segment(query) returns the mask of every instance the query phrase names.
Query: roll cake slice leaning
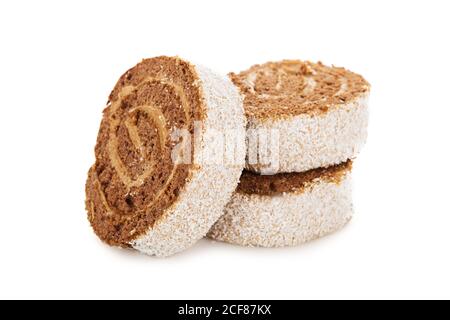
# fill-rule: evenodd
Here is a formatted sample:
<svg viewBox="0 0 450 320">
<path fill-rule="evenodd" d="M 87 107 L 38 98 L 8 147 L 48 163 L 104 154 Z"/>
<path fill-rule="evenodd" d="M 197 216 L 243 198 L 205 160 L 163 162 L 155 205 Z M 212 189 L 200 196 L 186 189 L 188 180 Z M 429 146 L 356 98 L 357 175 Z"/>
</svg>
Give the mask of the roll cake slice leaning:
<svg viewBox="0 0 450 320">
<path fill-rule="evenodd" d="M 248 122 L 247 127 L 247 142 L 248 146 L 246 168 L 251 171 L 266 174 L 275 174 L 281 172 L 302 172 L 307 170 L 339 164 L 355 157 L 366 140 L 368 120 L 368 101 L 370 86 L 364 78 L 343 68 L 329 67 L 319 63 L 305 62 L 297 60 L 286 60 L 279 62 L 271 62 L 255 66 L 238 74 L 231 73 L 230 77 L 239 88 L 244 97 L 244 107 Z"/>
<path fill-rule="evenodd" d="M 89 171 L 86 186 L 86 206 L 90 223 L 99 238 L 109 245 L 134 248 L 149 255 L 168 256 L 186 249 L 203 237 L 222 213 L 238 183 L 245 162 L 245 121 L 242 100 L 237 89 L 227 77 L 222 77 L 203 67 L 192 64 L 177 57 L 158 57 L 144 60 L 129 70 L 119 79 L 111 94 L 102 119 L 95 149 L 96 161 Z"/>
<path fill-rule="evenodd" d="M 261 175 L 246 171 L 242 174 L 239 185 L 230 202 L 225 209 L 225 213 L 213 227 L 208 234 L 209 238 L 220 241 L 244 246 L 257 247 L 275 247 L 296 246 L 331 233 L 340 229 L 351 219 L 353 211 L 351 189 L 351 168 L 352 164 L 350 160 L 341 164 L 325 168 L 315 169 L 300 173 L 284 173 L 271 176 L 267 175 Z"/>
</svg>

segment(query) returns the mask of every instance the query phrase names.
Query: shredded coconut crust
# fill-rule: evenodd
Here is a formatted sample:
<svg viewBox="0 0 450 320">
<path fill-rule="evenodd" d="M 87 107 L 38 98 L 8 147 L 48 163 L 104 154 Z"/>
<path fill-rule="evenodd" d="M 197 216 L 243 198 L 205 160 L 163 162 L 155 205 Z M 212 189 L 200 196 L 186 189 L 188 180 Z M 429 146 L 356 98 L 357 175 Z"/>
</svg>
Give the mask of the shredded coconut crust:
<svg viewBox="0 0 450 320">
<path fill-rule="evenodd" d="M 166 212 L 165 217 L 158 220 L 155 225 L 144 234 L 130 243 L 133 248 L 147 254 L 162 257 L 173 255 L 190 247 L 203 237 L 223 213 L 223 209 L 229 200 L 238 183 L 245 161 L 245 120 L 242 99 L 237 89 L 228 78 L 219 76 L 208 69 L 200 66 L 195 66 L 200 79 L 203 96 L 206 107 L 206 118 L 204 122 L 201 141 L 195 151 L 194 156 L 195 162 L 201 163 L 198 169 L 192 173 L 191 179 L 180 194 L 177 202 Z M 227 130 L 232 130 L 236 136 L 237 140 L 235 161 L 231 164 L 216 164 L 213 159 L 216 146 L 206 138 L 209 132 L 221 132 L 226 134 Z"/>
<path fill-rule="evenodd" d="M 247 129 L 248 135 L 253 132 L 277 132 L 279 142 L 275 145 L 268 139 L 266 143 L 260 140 L 257 150 L 257 155 L 252 158 L 258 160 L 252 163 L 247 156 L 246 169 L 254 172 L 263 173 L 268 170 L 273 174 L 285 172 L 301 172 L 316 168 L 332 166 L 344 162 L 348 159 L 354 159 L 362 149 L 367 138 L 367 131 L 369 114 L 368 101 L 369 93 L 364 93 L 351 102 L 332 109 L 325 113 L 316 115 L 304 114 L 288 118 L 269 119 L 253 118 L 248 119 Z M 268 157 L 260 152 L 272 149 L 272 154 Z M 257 159 L 267 159 L 262 163 Z"/>
<path fill-rule="evenodd" d="M 256 247 L 275 247 L 296 246 L 321 237 L 341 229 L 352 217 L 351 175 L 348 171 L 339 183 L 317 179 L 300 193 L 291 192 L 273 196 L 240 193 L 236 192 L 226 207 L 224 214 L 208 233 L 208 237 L 215 240 L 243 246 Z"/>
</svg>

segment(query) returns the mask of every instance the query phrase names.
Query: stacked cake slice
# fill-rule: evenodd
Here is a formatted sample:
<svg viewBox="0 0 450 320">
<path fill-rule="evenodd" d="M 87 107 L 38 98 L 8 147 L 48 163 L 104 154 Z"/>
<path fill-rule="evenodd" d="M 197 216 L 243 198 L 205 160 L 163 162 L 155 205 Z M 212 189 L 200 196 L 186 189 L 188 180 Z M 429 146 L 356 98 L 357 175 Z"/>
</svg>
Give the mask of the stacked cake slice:
<svg viewBox="0 0 450 320">
<path fill-rule="evenodd" d="M 356 157 L 367 137 L 369 84 L 360 76 L 342 68 L 329 67 L 319 63 L 296 61 L 283 61 L 254 66 L 246 71 L 230 75 L 233 82 L 239 89 L 244 98 L 244 108 L 247 119 L 247 147 L 246 170 L 241 176 L 239 185 L 225 209 L 225 213 L 211 229 L 208 236 L 213 239 L 248 246 L 276 247 L 297 245 L 341 229 L 352 217 L 351 178 L 352 159 Z"/>
</svg>

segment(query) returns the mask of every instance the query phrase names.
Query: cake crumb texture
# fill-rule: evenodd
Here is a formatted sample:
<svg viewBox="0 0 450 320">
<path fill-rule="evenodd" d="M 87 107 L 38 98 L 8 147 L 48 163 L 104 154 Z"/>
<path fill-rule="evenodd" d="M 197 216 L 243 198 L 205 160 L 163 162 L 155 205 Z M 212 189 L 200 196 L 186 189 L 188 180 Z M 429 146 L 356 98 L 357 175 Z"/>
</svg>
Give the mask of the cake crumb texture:
<svg viewBox="0 0 450 320">
<path fill-rule="evenodd" d="M 333 108 L 350 102 L 369 91 L 370 87 L 369 83 L 361 76 L 343 68 L 326 66 L 320 62 L 316 63 L 297 60 L 284 60 L 279 62 L 270 62 L 260 65 L 253 66 L 247 70 L 239 73 L 230 73 L 231 79 L 240 89 L 244 97 L 244 105 L 246 116 L 250 118 L 269 119 L 283 118 L 305 114 L 316 115 L 327 112 Z"/>
<path fill-rule="evenodd" d="M 274 175 L 261 175 L 246 170 L 242 173 L 238 187 L 235 192 L 247 194 L 270 195 L 275 195 L 285 193 L 300 193 L 319 180 L 323 182 L 339 184 L 345 177 L 352 168 L 352 161 L 350 160 L 343 163 L 325 168 L 319 168 L 297 173 L 281 173 Z"/>
</svg>

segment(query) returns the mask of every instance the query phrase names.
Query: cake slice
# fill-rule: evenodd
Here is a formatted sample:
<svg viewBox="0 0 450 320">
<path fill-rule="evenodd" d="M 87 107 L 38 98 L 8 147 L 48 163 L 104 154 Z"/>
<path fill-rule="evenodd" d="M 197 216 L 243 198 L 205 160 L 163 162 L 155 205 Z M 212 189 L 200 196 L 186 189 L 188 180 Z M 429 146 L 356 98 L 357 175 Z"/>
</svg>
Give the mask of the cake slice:
<svg viewBox="0 0 450 320">
<path fill-rule="evenodd" d="M 246 168 L 251 171 L 266 174 L 274 174 L 280 172 L 301 172 L 316 168 L 338 164 L 355 157 L 366 140 L 368 120 L 368 100 L 370 87 L 367 81 L 361 76 L 341 68 L 325 66 L 321 63 L 304 62 L 296 60 L 287 60 L 279 62 L 271 62 L 261 65 L 256 65 L 238 74 L 231 73 L 230 77 L 239 88 L 244 97 L 244 107 L 248 122 L 247 129 L 247 142 L 248 146 Z"/>
<path fill-rule="evenodd" d="M 274 247 L 295 246 L 331 233 L 343 227 L 352 218 L 351 173 L 351 160 L 332 167 L 315 169 L 301 173 L 286 173 L 269 176 L 265 176 L 246 171 L 241 176 L 239 185 L 231 200 L 225 208 L 225 213 L 213 227 L 207 235 L 211 239 L 244 246 Z"/>
<path fill-rule="evenodd" d="M 220 76 L 203 67 L 197 66 L 176 57 L 158 57 L 145 60 L 126 72 L 118 81 L 110 96 L 102 119 L 95 149 L 96 161 L 89 171 L 86 187 L 86 206 L 90 223 L 100 239 L 113 246 L 130 247 L 150 255 L 167 256 L 181 251 L 191 246 L 206 234 L 215 221 L 222 215 L 223 209 L 237 185 L 244 165 L 245 151 L 245 122 L 242 101 L 237 89 L 227 77 Z M 213 157 L 217 157 L 217 138 L 225 136 L 229 130 L 233 132 L 236 143 L 234 157 L 230 159 L 217 158 L 224 161 L 213 161 Z"/>
</svg>

